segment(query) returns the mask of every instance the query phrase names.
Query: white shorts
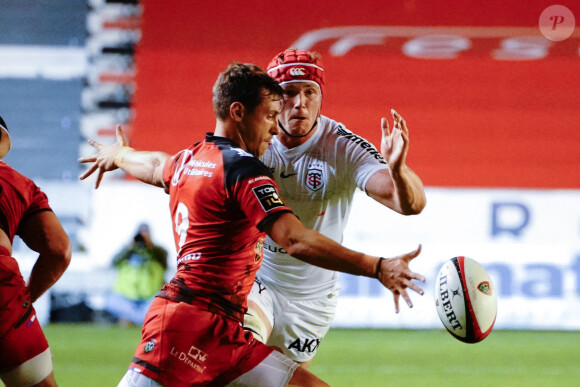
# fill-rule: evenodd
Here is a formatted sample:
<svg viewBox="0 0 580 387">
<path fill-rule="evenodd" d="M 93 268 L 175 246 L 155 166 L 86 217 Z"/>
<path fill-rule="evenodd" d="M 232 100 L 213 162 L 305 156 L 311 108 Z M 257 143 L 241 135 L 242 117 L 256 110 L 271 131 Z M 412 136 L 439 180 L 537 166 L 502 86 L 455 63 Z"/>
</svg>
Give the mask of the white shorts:
<svg viewBox="0 0 580 387">
<path fill-rule="evenodd" d="M 294 372 L 299 365 L 278 352 L 273 351 L 260 363 L 254 368 L 232 381 L 228 386 L 232 387 L 253 386 L 284 387 L 288 384 Z M 160 383 L 132 369 L 129 369 L 117 387 L 163 387 Z"/>
<path fill-rule="evenodd" d="M 279 348 L 289 358 L 297 362 L 307 362 L 314 357 L 321 342 L 327 333 L 334 317 L 338 300 L 338 289 L 333 289 L 327 293 L 315 298 L 303 298 L 289 297 L 280 293 L 274 285 L 270 285 L 257 277 L 248 299 L 256 303 L 267 317 L 272 327 L 272 332 L 265 344 Z M 247 313 L 253 313 L 250 309 Z"/>
</svg>

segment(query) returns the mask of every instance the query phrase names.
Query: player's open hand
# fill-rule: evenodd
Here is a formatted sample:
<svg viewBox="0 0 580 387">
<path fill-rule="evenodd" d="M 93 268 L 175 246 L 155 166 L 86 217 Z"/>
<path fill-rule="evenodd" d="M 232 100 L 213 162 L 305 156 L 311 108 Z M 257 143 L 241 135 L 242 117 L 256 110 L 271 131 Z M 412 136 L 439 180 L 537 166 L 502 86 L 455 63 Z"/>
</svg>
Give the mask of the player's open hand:
<svg viewBox="0 0 580 387">
<path fill-rule="evenodd" d="M 399 313 L 399 300 L 401 296 L 410 308 L 414 307 L 407 291 L 408 287 L 422 296 L 424 293 L 423 289 L 413 282 L 414 279 L 425 283 L 425 277 L 417 273 L 412 272 L 409 268 L 410 261 L 419 255 L 421 251 L 421 244 L 417 249 L 411 252 L 392 258 L 387 258 L 382 262 L 378 276 L 379 281 L 393 293 L 396 313 Z"/>
<path fill-rule="evenodd" d="M 115 163 L 115 159 L 123 147 L 128 146 L 128 140 L 126 139 L 121 125 L 117 125 L 116 130 L 116 137 L 117 141 L 113 144 L 108 145 L 104 145 L 92 139 L 88 139 L 88 143 L 94 147 L 97 151 L 97 153 L 91 156 L 78 158 L 80 163 L 94 163 L 80 176 L 80 180 L 84 180 L 98 170 L 98 173 L 96 183 L 96 188 L 98 188 L 103 177 L 106 172 L 117 169 Z"/>
<path fill-rule="evenodd" d="M 409 145 L 409 133 L 405 121 L 402 116 L 393 109 L 390 110 L 394 121 L 392 131 L 390 130 L 387 118 L 383 117 L 381 121 L 382 136 L 381 143 L 381 153 L 389 165 L 392 170 L 397 170 L 404 165 Z"/>
</svg>

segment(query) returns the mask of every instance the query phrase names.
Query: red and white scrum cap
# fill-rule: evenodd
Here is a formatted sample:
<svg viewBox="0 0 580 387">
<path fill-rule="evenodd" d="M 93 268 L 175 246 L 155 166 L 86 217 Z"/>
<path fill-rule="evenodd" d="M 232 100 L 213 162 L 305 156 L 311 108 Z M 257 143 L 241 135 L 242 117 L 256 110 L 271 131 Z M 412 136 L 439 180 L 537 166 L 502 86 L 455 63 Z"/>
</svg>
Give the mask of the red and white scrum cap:
<svg viewBox="0 0 580 387">
<path fill-rule="evenodd" d="M 324 85 L 324 70 L 319 55 L 315 52 L 290 48 L 278 54 L 272 59 L 267 68 L 268 75 L 275 79 L 282 85 L 297 82 L 311 82 L 317 84 L 322 93 Z"/>
</svg>

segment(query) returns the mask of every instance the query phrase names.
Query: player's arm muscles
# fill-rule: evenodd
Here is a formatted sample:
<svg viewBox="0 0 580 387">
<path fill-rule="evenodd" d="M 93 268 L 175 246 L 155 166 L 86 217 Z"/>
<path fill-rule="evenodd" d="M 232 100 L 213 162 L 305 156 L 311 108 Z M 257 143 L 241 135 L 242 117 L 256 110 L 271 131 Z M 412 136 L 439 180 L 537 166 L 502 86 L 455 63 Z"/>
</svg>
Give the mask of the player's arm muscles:
<svg viewBox="0 0 580 387">
<path fill-rule="evenodd" d="M 327 269 L 363 276 L 374 277 L 379 258 L 350 250 L 319 233 L 303 226 L 296 216 L 286 212 L 270 223 L 265 225 L 264 230 L 273 240 L 286 250 L 288 254 L 307 263 Z"/>
<path fill-rule="evenodd" d="M 19 228 L 19 235 L 28 247 L 39 253 L 38 258 L 34 265 L 28 282 L 28 286 L 32 302 L 36 301 L 39 297 L 51 287 L 62 275 L 70 263 L 71 257 L 71 246 L 69 238 L 55 214 L 51 211 L 41 211 L 29 217 Z"/>
<path fill-rule="evenodd" d="M 164 152 L 156 151 L 138 151 L 128 146 L 128 141 L 124 133 L 122 126 L 118 125 L 116 129 L 116 142 L 108 145 L 104 145 L 92 139 L 88 141 L 98 152 L 93 155 L 79 158 L 79 162 L 84 163 L 93 163 L 79 178 L 83 180 L 97 171 L 96 189 L 98 188 L 103 177 L 106 172 L 114 170 L 118 167 L 122 169 L 128 174 L 146 183 L 160 187 L 164 187 L 162 176 L 165 162 L 170 156 Z"/>
<path fill-rule="evenodd" d="M 160 187 L 164 187 L 163 178 L 163 168 L 165 163 L 170 156 L 164 152 L 156 151 L 139 151 L 129 147 L 122 147 L 114 161 L 115 165 L 123 170 L 130 175 L 143 182 Z"/>
<path fill-rule="evenodd" d="M 407 166 L 403 165 L 398 171 L 384 169 L 373 174 L 368 181 L 365 188 L 366 193 L 373 199 L 387 207 L 403 215 L 410 215 L 419 214 L 424 208 L 426 204 L 426 200 L 423 183 L 419 177 Z"/>
</svg>

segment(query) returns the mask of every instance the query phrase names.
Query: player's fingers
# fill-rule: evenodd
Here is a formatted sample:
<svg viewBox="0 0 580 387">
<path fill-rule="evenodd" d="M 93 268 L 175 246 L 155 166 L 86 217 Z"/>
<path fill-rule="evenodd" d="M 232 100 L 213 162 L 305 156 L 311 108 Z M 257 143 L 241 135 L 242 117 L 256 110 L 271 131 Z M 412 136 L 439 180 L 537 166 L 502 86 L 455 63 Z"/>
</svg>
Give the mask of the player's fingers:
<svg viewBox="0 0 580 387">
<path fill-rule="evenodd" d="M 405 282 L 405 284 L 406 286 L 420 295 L 424 295 L 424 290 L 415 283 L 409 280 Z"/>
<path fill-rule="evenodd" d="M 391 109 L 391 114 L 394 120 L 395 124 L 397 124 L 402 117 L 401 118 L 400 114 L 393 109 Z"/>
<path fill-rule="evenodd" d="M 418 273 L 414 273 L 412 272 L 409 278 L 415 280 L 421 281 L 422 282 L 426 282 L 426 278 L 422 275 Z"/>
<path fill-rule="evenodd" d="M 79 178 L 81 180 L 83 180 L 92 174 L 98 167 L 98 165 L 96 164 L 94 164 L 82 174 L 81 175 Z"/>
<path fill-rule="evenodd" d="M 413 259 L 417 257 L 421 252 L 422 248 L 422 246 L 420 243 L 417 248 L 413 251 L 404 255 L 403 258 L 405 260 L 408 262 Z"/>
<path fill-rule="evenodd" d="M 403 298 L 407 304 L 409 308 L 413 308 L 413 304 L 410 297 L 406 291 L 406 290 L 403 289 L 400 293 Z"/>
<path fill-rule="evenodd" d="M 94 156 L 80 157 L 78 160 L 79 163 L 96 162 L 97 158 L 97 155 L 92 155 Z"/>
<path fill-rule="evenodd" d="M 409 141 L 409 136 L 407 131 L 403 130 L 401 130 L 401 137 L 402 137 L 405 144 L 407 145 Z"/>
<path fill-rule="evenodd" d="M 95 140 L 91 139 L 90 140 L 89 138 L 88 143 L 94 147 L 99 151 L 102 146 L 102 144 L 101 144 Z"/>
<path fill-rule="evenodd" d="M 101 181 L 104 175 L 104 173 L 102 169 L 99 169 L 99 174 L 98 172 L 95 188 L 98 189 Z"/>
<path fill-rule="evenodd" d="M 391 113 L 395 122 L 395 127 L 402 130 L 403 132 L 408 133 L 408 128 L 407 130 L 406 122 L 402 116 L 397 112 L 393 109 L 391 109 Z"/>
<path fill-rule="evenodd" d="M 393 292 L 394 302 L 395 308 L 395 312 L 398 313 L 399 313 L 399 294 L 397 290 L 396 290 L 394 291 Z"/>
<path fill-rule="evenodd" d="M 118 124 L 116 127 L 116 136 L 117 142 L 123 145 L 123 146 L 127 145 L 127 140 L 126 140 L 123 128 L 121 124 Z"/>
<path fill-rule="evenodd" d="M 389 124 L 387 119 L 383 117 L 382 119 L 381 117 L 381 125 L 382 133 L 383 137 L 389 136 L 390 132 Z"/>
<path fill-rule="evenodd" d="M 393 119 L 397 122 L 402 121 L 403 119 L 403 118 L 395 109 L 391 109 L 391 113 L 393 117 Z"/>
<path fill-rule="evenodd" d="M 399 121 L 400 127 L 403 132 L 408 133 L 408 129 L 406 124 L 406 120 L 405 119 L 401 117 L 401 119 Z"/>
</svg>

